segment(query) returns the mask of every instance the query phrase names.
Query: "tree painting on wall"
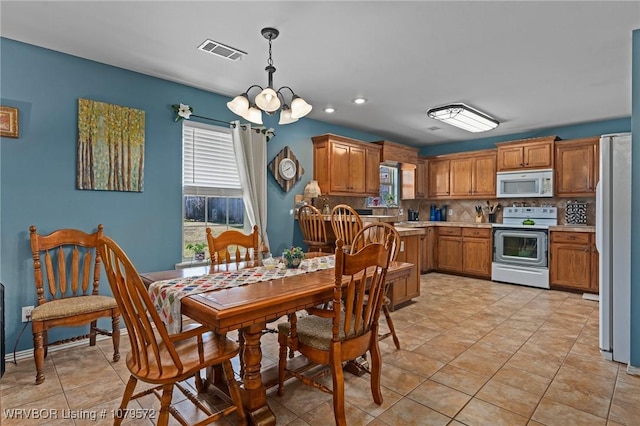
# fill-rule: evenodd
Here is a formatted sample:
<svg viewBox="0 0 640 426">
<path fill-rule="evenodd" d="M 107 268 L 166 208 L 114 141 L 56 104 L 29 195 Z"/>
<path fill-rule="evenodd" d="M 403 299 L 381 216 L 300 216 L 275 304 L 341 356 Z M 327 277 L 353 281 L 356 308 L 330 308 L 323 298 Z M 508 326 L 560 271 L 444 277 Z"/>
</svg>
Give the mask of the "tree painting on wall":
<svg viewBox="0 0 640 426">
<path fill-rule="evenodd" d="M 143 188 L 145 123 L 145 114 L 142 110 L 79 98 L 78 111 L 77 181 L 77 189 L 142 192 Z"/>
</svg>

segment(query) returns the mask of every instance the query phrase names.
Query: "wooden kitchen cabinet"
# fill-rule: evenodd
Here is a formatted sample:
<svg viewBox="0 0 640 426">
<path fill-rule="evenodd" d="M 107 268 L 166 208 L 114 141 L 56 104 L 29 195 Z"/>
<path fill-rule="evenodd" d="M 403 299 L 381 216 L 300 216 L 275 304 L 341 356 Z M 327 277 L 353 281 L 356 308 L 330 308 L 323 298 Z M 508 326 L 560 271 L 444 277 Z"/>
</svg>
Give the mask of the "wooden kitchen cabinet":
<svg viewBox="0 0 640 426">
<path fill-rule="evenodd" d="M 559 139 L 555 136 L 549 136 L 502 143 L 497 143 L 497 171 L 510 171 L 528 169 L 548 169 L 554 167 L 554 142 Z"/>
<path fill-rule="evenodd" d="M 495 150 L 490 151 L 480 151 L 475 153 L 470 157 L 452 157 L 450 161 L 450 193 L 451 197 L 459 198 L 470 197 L 496 197 L 496 167 L 497 155 Z"/>
<path fill-rule="evenodd" d="M 365 182 L 365 193 L 377 195 L 380 193 L 380 168 L 379 170 L 380 162 L 380 154 L 378 150 L 370 147 L 366 147 L 365 150 L 366 151 L 365 172 L 366 177 Z"/>
<path fill-rule="evenodd" d="M 437 227 L 437 251 L 436 258 L 437 270 L 441 271 L 458 273 L 462 272 L 462 259 L 461 255 L 462 251 L 462 244 L 461 227 Z"/>
<path fill-rule="evenodd" d="M 425 227 L 425 234 L 421 236 L 421 273 L 426 273 L 432 271 L 435 267 L 434 259 L 435 239 L 435 231 L 434 227 Z"/>
<path fill-rule="evenodd" d="M 567 197 L 586 196 L 591 197 L 595 196 L 595 188 L 599 178 L 599 137 L 587 138 L 557 142 L 555 146 L 555 196 L 562 197 Z"/>
<path fill-rule="evenodd" d="M 491 273 L 492 237 L 490 228 L 482 228 L 466 227 L 462 228 L 456 227 L 440 227 L 438 230 L 436 269 L 440 271 L 456 273 L 481 277 L 490 278 Z"/>
<path fill-rule="evenodd" d="M 450 159 L 431 159 L 427 161 L 428 175 L 428 192 L 429 198 L 448 198 L 450 194 Z"/>
<path fill-rule="evenodd" d="M 323 194 L 332 195 L 363 196 L 370 195 L 375 196 L 379 195 L 379 178 L 380 146 L 359 141 L 331 134 L 312 137 L 314 149 L 314 179 L 317 180 Z"/>
<path fill-rule="evenodd" d="M 462 272 L 466 274 L 490 278 L 491 274 L 492 252 L 492 230 L 488 228 L 462 228 Z"/>
<path fill-rule="evenodd" d="M 420 157 L 416 165 L 416 180 L 415 185 L 416 193 L 416 198 L 424 198 L 428 195 L 427 178 L 427 161 L 424 157 Z"/>
<path fill-rule="evenodd" d="M 594 233 L 581 232 L 551 231 L 550 236 L 550 262 L 549 267 L 551 288 L 573 289 L 584 292 L 599 293 L 598 275 L 598 253 L 595 248 Z"/>
<path fill-rule="evenodd" d="M 420 295 L 421 243 L 421 239 L 422 235 L 401 236 L 400 246 L 400 250 L 396 261 L 412 263 L 413 265 L 410 276 L 404 279 L 394 281 L 387 294 L 391 300 L 390 309 L 394 310 L 398 305 L 408 301 Z"/>
</svg>

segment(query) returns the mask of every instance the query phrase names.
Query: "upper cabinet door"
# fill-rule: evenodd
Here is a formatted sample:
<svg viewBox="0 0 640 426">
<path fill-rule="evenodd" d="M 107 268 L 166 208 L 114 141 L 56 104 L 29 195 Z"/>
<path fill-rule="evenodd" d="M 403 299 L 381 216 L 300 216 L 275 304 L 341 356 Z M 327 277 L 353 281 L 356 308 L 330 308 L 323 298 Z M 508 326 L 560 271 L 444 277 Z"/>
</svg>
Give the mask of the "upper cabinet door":
<svg viewBox="0 0 640 426">
<path fill-rule="evenodd" d="M 374 149 L 371 147 L 366 147 L 366 162 L 365 169 L 366 179 L 365 184 L 366 188 L 365 189 L 366 193 L 371 194 L 379 194 L 380 190 L 380 182 L 379 178 L 380 174 L 380 153 L 378 149 Z"/>
<path fill-rule="evenodd" d="M 555 196 L 566 196 L 572 197 L 577 196 L 595 196 L 595 187 L 599 178 L 599 137 L 594 137 L 575 140 L 556 142 L 555 155 L 555 164 L 556 168 L 555 185 Z"/>
<path fill-rule="evenodd" d="M 351 192 L 363 194 L 366 192 L 366 157 L 365 148 L 358 146 L 352 146 L 348 149 L 350 153 L 349 158 L 349 164 L 346 169 L 343 170 L 342 173 L 347 173 L 347 180 L 350 181 L 350 185 L 349 189 Z"/>
<path fill-rule="evenodd" d="M 524 145 L 523 149 L 524 167 L 529 168 L 541 169 L 553 167 L 553 142 L 542 142 L 540 143 L 531 143 Z"/>
<path fill-rule="evenodd" d="M 450 162 L 449 158 L 444 160 L 428 160 L 428 178 L 429 198 L 445 198 L 450 196 Z"/>
<path fill-rule="evenodd" d="M 524 167 L 523 146 L 511 146 L 513 147 L 498 148 L 498 158 L 499 170 L 509 170 L 520 169 Z"/>
<path fill-rule="evenodd" d="M 535 138 L 511 142 L 497 143 L 497 171 L 509 171 L 527 169 L 548 169 L 554 167 L 554 143 L 558 138 L 555 136 Z"/>
<path fill-rule="evenodd" d="M 451 196 L 455 197 L 460 196 L 467 196 L 472 195 L 472 184 L 473 158 L 457 158 L 455 159 L 451 159 L 450 164 L 450 174 Z"/>
<path fill-rule="evenodd" d="M 331 156 L 330 171 L 331 175 L 329 178 L 331 183 L 330 188 L 331 191 L 344 192 L 349 192 L 351 189 L 351 182 L 349 174 L 351 163 L 350 150 L 351 148 L 348 144 L 334 142 L 331 147 Z"/>
<path fill-rule="evenodd" d="M 496 197 L 496 151 L 490 154 L 474 157 L 473 169 L 472 174 L 473 180 L 472 184 L 473 190 L 473 195 L 485 197 Z"/>
<path fill-rule="evenodd" d="M 423 158 L 419 158 L 416 169 L 416 198 L 422 198 L 426 197 L 428 192 L 427 185 L 427 161 Z"/>
</svg>

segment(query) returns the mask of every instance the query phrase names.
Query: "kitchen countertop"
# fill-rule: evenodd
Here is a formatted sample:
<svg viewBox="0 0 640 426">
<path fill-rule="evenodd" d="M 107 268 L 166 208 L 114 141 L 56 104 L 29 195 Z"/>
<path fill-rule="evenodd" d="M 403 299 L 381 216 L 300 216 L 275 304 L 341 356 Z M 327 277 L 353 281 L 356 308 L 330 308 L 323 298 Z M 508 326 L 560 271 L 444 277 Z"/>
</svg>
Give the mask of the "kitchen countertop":
<svg viewBox="0 0 640 426">
<path fill-rule="evenodd" d="M 395 228 L 398 232 L 401 238 L 402 237 L 417 235 L 423 235 L 426 233 L 424 227 L 405 227 L 401 225 L 399 227 L 396 223 Z"/>
<path fill-rule="evenodd" d="M 396 222 L 395 225 L 396 227 L 417 228 L 422 228 L 434 226 L 441 227 L 461 227 L 484 228 L 491 228 L 493 224 L 487 223 L 459 222 L 433 221 L 403 221 L 401 222 Z"/>
<path fill-rule="evenodd" d="M 434 221 L 404 221 L 400 222 L 396 222 L 395 227 L 412 228 L 423 228 L 435 226 L 440 227 L 461 227 L 484 228 L 492 228 L 492 224 L 488 223 L 457 222 Z M 595 232 L 595 226 L 579 225 L 559 225 L 555 226 L 550 226 L 548 230 L 553 231 L 578 232 Z"/>
<path fill-rule="evenodd" d="M 550 231 L 555 231 L 576 232 L 595 232 L 595 226 L 579 225 L 560 225 L 556 226 L 550 226 Z"/>
</svg>

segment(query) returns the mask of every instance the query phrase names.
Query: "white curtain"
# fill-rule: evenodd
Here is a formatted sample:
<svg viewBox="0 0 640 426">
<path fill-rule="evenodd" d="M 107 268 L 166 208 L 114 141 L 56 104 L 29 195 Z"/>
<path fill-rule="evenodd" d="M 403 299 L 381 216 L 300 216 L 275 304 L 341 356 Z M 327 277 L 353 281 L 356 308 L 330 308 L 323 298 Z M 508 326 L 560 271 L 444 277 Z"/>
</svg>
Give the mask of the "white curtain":
<svg viewBox="0 0 640 426">
<path fill-rule="evenodd" d="M 243 199 L 248 219 L 252 227 L 258 225 L 262 243 L 268 250 L 269 244 L 267 233 L 267 158 L 266 136 L 262 132 L 258 132 L 247 124 L 243 125 L 238 121 L 233 122 L 232 136 L 243 194 Z"/>
</svg>

